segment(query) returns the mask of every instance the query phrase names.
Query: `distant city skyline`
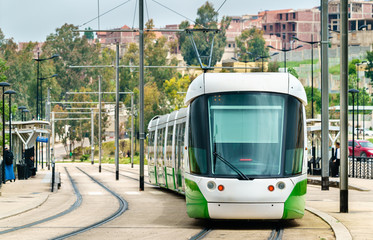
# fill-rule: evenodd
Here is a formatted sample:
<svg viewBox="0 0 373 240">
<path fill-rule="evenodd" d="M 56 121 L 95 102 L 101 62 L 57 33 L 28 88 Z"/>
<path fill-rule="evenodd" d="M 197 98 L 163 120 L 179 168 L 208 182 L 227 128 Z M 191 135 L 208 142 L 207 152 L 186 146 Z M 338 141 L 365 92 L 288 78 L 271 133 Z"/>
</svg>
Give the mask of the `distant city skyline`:
<svg viewBox="0 0 373 240">
<path fill-rule="evenodd" d="M 12 38 L 17 42 L 39 41 L 44 41 L 49 34 L 55 33 L 56 28 L 60 27 L 65 23 L 77 25 L 82 29 L 89 27 L 95 29 L 99 28 L 97 19 L 81 27 L 81 25 L 98 16 L 98 2 L 100 7 L 100 15 L 118 6 L 116 9 L 100 18 L 100 29 L 107 29 L 117 28 L 126 25 L 137 28 L 138 24 L 138 2 L 135 0 L 113 0 L 109 1 L 89 0 L 56 0 L 52 1 L 48 0 L 38 0 L 30 1 L 14 0 L 10 1 L 4 0 L 0 0 L 0 27 L 6 38 Z M 156 27 L 163 27 L 168 24 L 179 24 L 181 21 L 190 19 L 195 20 L 198 8 L 203 5 L 206 1 L 197 0 L 187 1 L 163 0 L 145 0 L 145 13 L 144 11 L 145 22 L 150 18 L 152 18 Z M 216 10 L 222 5 L 219 11 L 219 19 L 223 16 L 241 16 L 247 14 L 255 14 L 263 10 L 295 9 L 313 8 L 320 5 L 320 0 L 299 1 L 291 0 L 271 0 L 253 1 L 231 0 L 210 0 Z M 173 10 L 171 11 L 160 5 L 161 4 Z"/>
</svg>

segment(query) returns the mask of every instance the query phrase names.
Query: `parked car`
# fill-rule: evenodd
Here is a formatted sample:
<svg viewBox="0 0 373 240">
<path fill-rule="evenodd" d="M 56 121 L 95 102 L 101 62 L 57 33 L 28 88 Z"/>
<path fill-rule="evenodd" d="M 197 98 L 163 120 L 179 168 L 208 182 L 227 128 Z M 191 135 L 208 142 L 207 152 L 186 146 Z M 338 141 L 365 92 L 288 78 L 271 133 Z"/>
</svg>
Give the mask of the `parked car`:
<svg viewBox="0 0 373 240">
<path fill-rule="evenodd" d="M 373 143 L 370 142 L 366 140 L 355 140 L 354 154 L 355 156 L 368 157 L 373 157 Z M 348 145 L 349 152 L 349 156 L 352 156 L 352 142 L 353 141 L 349 140 Z"/>
<path fill-rule="evenodd" d="M 364 129 L 366 130 L 364 131 L 366 136 L 373 136 L 373 130 Z"/>
</svg>

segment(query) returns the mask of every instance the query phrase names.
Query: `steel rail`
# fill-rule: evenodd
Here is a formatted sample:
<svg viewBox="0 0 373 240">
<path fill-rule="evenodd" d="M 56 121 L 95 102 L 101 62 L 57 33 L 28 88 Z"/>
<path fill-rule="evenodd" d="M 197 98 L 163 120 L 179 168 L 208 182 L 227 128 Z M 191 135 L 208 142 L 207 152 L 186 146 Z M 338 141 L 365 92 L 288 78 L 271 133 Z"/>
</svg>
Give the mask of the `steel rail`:
<svg viewBox="0 0 373 240">
<path fill-rule="evenodd" d="M 191 240 L 198 240 L 202 239 L 207 236 L 207 234 L 211 232 L 213 229 L 210 227 L 206 227 L 208 228 L 205 228 L 195 235 L 188 239 Z"/>
<path fill-rule="evenodd" d="M 87 231 L 93 229 L 113 220 L 123 214 L 128 208 L 128 204 L 120 195 L 116 193 L 99 181 L 78 167 L 75 167 L 79 170 L 86 175 L 93 181 L 99 185 L 112 195 L 118 200 L 119 206 L 116 212 L 102 220 L 92 224 L 88 226 L 69 233 L 53 238 L 55 240 L 66 239 L 66 238 L 74 236 Z"/>
<path fill-rule="evenodd" d="M 82 201 L 82 195 L 81 195 L 79 190 L 76 185 L 75 181 L 73 179 L 70 175 L 66 167 L 65 166 L 65 170 L 68 176 L 72 186 L 74 190 L 74 194 L 76 195 L 76 201 L 66 210 L 62 212 L 52 216 L 31 223 L 16 227 L 12 228 L 2 231 L 0 231 L 0 234 L 4 234 L 8 233 L 27 228 L 43 223 L 50 221 L 63 216 L 71 212 L 76 209 L 81 205 Z"/>
</svg>

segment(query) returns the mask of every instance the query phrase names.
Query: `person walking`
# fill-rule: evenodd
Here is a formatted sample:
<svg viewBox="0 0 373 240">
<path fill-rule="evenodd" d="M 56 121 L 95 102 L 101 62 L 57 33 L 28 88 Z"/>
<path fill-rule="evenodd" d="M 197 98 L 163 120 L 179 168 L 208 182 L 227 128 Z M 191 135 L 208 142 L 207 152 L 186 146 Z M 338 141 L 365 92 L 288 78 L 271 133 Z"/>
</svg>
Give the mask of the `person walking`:
<svg viewBox="0 0 373 240">
<path fill-rule="evenodd" d="M 333 159 L 332 170 L 332 177 L 339 177 L 339 173 L 340 159 L 340 143 L 338 142 L 337 141 L 335 147 L 336 145 L 335 154 Z"/>
<path fill-rule="evenodd" d="M 7 149 L 9 148 L 5 147 L 4 155 L 5 165 L 5 181 L 15 181 L 15 176 L 14 172 L 13 163 L 14 157 L 12 152 Z"/>
</svg>

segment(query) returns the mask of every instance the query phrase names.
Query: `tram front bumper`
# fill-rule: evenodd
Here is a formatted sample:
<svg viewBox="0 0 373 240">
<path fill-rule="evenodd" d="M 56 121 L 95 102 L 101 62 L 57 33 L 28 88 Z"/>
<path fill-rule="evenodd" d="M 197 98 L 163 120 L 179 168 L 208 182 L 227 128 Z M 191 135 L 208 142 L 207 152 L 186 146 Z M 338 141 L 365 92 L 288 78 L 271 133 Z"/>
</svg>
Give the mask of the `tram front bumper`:
<svg viewBox="0 0 373 240">
<path fill-rule="evenodd" d="M 281 219 L 283 215 L 284 207 L 284 203 L 208 203 L 208 209 L 210 218 L 215 219 Z"/>
</svg>

